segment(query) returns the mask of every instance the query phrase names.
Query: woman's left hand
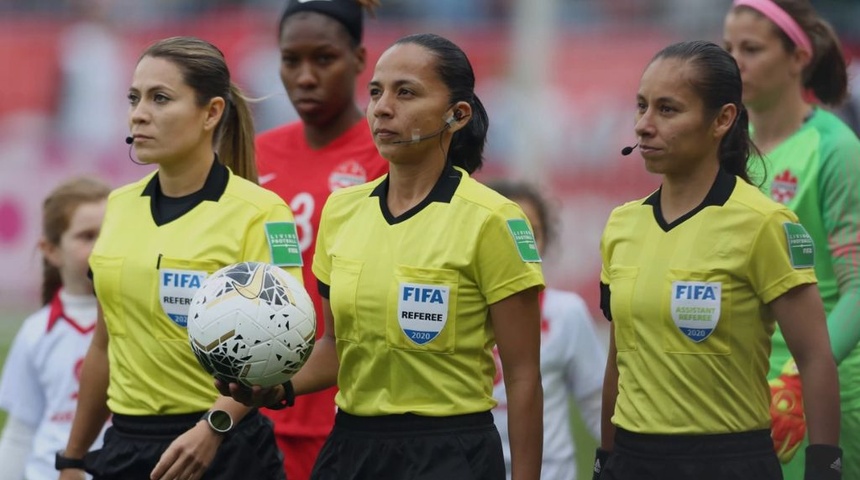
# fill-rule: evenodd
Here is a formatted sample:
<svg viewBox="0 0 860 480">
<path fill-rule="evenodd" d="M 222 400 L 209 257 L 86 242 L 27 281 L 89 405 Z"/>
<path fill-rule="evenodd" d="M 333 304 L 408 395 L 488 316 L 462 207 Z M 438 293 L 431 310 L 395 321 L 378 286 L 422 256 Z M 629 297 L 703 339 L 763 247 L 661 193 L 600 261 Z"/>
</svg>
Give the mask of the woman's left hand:
<svg viewBox="0 0 860 480">
<path fill-rule="evenodd" d="M 201 479 L 214 458 L 218 448 L 223 440 L 222 436 L 211 430 L 205 422 L 199 421 L 196 425 L 174 440 L 160 458 L 158 463 L 150 475 L 151 480 L 196 480 Z"/>
</svg>

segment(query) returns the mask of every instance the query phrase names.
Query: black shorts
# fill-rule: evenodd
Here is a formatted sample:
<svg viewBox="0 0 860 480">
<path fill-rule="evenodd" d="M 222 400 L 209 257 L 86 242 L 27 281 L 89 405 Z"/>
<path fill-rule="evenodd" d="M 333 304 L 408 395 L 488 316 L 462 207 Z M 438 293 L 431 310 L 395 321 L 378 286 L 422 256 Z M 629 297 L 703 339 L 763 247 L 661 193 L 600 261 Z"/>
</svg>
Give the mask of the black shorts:
<svg viewBox="0 0 860 480">
<path fill-rule="evenodd" d="M 149 480 L 152 471 L 163 453 L 174 439 L 195 425 L 204 412 L 190 414 L 157 416 L 138 416 L 116 415 L 112 416 L 112 426 L 105 432 L 103 448 L 87 455 L 87 470 L 97 480 Z M 283 457 L 276 445 L 271 421 L 253 409 L 225 438 L 220 446 L 212 463 L 203 476 L 203 480 L 234 480 L 241 479 L 284 480 Z"/>
<path fill-rule="evenodd" d="M 354 416 L 339 410 L 334 427 L 320 453 L 311 475 L 311 480 L 505 480 L 505 467 L 500 436 L 495 426 L 491 412 L 445 417 L 431 417 L 408 414 L 367 417 Z"/>
<path fill-rule="evenodd" d="M 614 451 L 607 461 L 600 479 L 607 480 L 783 480 L 782 471 L 774 449 L 769 430 L 762 430 L 738 433 L 710 435 L 661 435 L 639 434 L 617 429 L 615 439 Z"/>
</svg>

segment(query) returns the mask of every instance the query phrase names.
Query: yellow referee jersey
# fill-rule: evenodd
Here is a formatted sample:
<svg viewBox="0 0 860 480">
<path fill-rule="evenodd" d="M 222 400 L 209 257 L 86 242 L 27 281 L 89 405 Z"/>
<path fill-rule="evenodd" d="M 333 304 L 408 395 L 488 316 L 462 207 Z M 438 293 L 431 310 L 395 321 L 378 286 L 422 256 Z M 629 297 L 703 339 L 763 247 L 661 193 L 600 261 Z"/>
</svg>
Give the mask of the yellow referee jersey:
<svg viewBox="0 0 860 480">
<path fill-rule="evenodd" d="M 812 242 L 792 212 L 762 195 L 755 187 L 722 170 L 701 206 L 668 225 L 661 214 L 658 190 L 645 200 L 631 202 L 612 211 L 601 241 L 603 306 L 609 305 L 615 330 L 619 376 L 617 404 L 612 420 L 617 426 L 632 432 L 659 434 L 698 434 L 738 432 L 770 428 L 769 391 L 766 381 L 771 336 L 776 322 L 766 305 L 795 286 L 816 282 L 812 267 Z"/>
<path fill-rule="evenodd" d="M 495 343 L 487 308 L 492 304 L 531 287 L 544 285 L 533 234 L 520 207 L 470 178 L 465 171 L 453 167 L 445 170 L 426 200 L 395 219 L 387 209 L 388 176 L 361 186 L 338 190 L 330 196 L 323 210 L 313 268 L 316 277 L 329 289 L 339 361 L 337 405 L 350 414 L 366 416 L 407 413 L 432 416 L 446 416 L 487 411 L 496 405 L 491 393 L 495 366 L 491 349 Z"/>
<path fill-rule="evenodd" d="M 90 259 L 96 293 L 102 307 L 110 338 L 108 348 L 110 371 L 108 406 L 112 412 L 129 415 L 156 415 L 189 413 L 209 409 L 218 395 L 211 378 L 199 365 L 190 348 L 185 323 L 191 297 L 207 275 L 227 265 L 244 261 L 256 261 L 280 264 L 298 279 L 302 279 L 297 255 L 283 255 L 283 232 L 294 228 L 291 211 L 278 196 L 232 173 L 216 161 L 200 193 L 205 199 L 175 220 L 159 225 L 154 218 L 152 202 L 157 188 L 157 173 L 119 189 L 111 194 L 101 232 Z"/>
</svg>

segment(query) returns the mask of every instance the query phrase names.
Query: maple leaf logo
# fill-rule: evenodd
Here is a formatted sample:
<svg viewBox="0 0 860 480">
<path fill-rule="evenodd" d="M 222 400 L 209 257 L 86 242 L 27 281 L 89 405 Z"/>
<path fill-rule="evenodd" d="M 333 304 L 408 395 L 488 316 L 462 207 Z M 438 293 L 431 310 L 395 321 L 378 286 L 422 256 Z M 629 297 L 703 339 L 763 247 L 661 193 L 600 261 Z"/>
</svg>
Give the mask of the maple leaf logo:
<svg viewBox="0 0 860 480">
<path fill-rule="evenodd" d="M 786 170 L 775 177 L 771 185 L 770 193 L 773 200 L 783 204 L 786 204 L 792 200 L 795 196 L 797 190 L 798 178 L 792 174 L 790 170 Z"/>
<path fill-rule="evenodd" d="M 329 187 L 332 192 L 338 189 L 361 184 L 367 182 L 367 172 L 361 164 L 354 160 L 348 160 L 338 165 L 330 174 L 328 182 Z"/>
</svg>

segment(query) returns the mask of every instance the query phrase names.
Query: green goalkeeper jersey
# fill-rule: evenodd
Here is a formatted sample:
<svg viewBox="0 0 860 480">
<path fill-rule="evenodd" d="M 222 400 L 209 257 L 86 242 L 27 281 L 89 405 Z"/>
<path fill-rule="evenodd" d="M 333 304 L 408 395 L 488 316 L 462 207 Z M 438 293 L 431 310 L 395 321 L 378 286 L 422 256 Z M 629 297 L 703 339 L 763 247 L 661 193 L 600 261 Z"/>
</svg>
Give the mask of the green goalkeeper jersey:
<svg viewBox="0 0 860 480">
<path fill-rule="evenodd" d="M 796 213 L 800 221 L 813 238 L 815 246 L 815 271 L 826 312 L 829 332 L 834 355 L 839 367 L 843 409 L 860 408 L 860 269 L 860 147 L 859 139 L 842 121 L 827 111 L 817 109 L 798 131 L 759 161 L 750 161 L 751 177 L 773 199 L 784 204 Z M 781 333 L 778 328 L 773 337 L 773 348 L 769 378 L 777 377 L 790 354 Z"/>
</svg>

